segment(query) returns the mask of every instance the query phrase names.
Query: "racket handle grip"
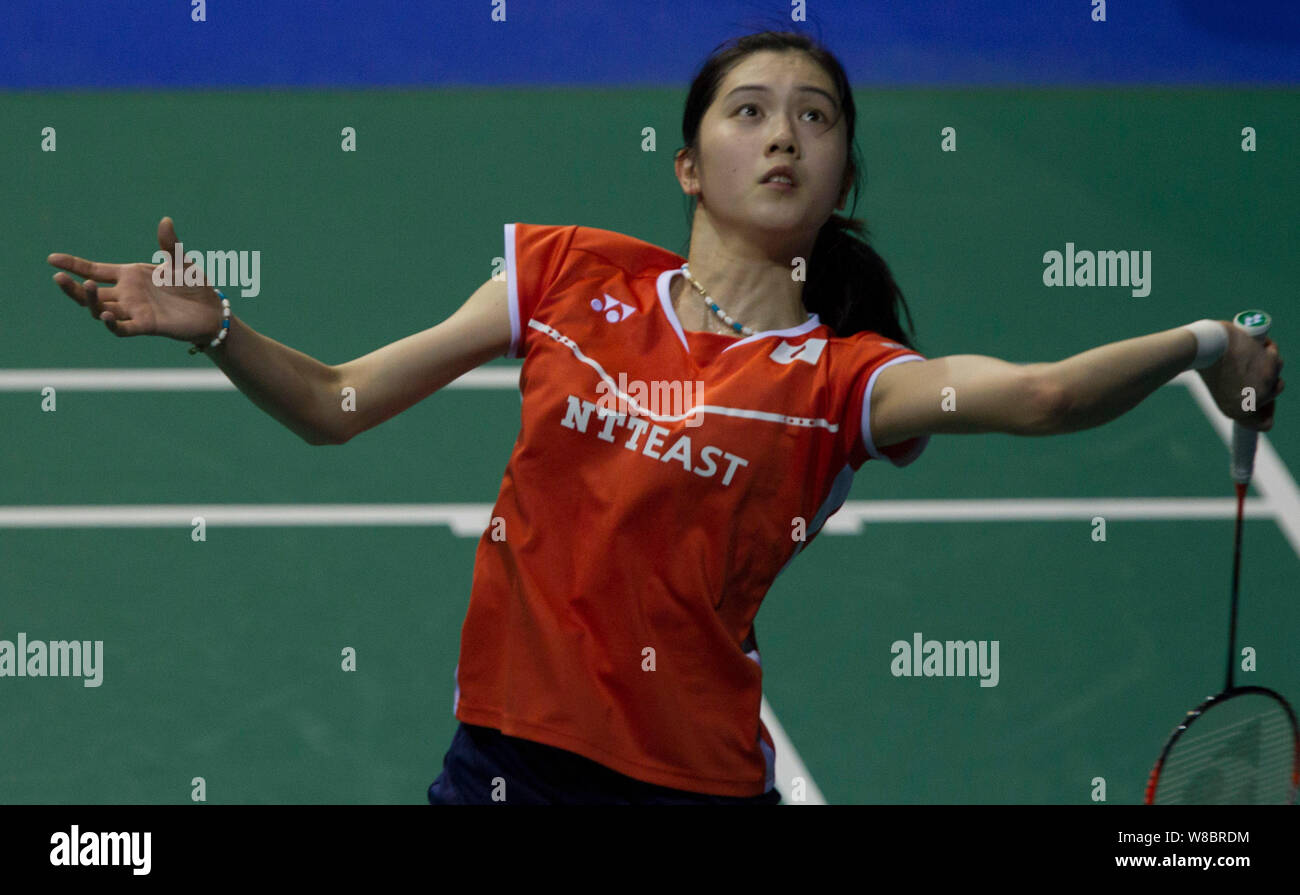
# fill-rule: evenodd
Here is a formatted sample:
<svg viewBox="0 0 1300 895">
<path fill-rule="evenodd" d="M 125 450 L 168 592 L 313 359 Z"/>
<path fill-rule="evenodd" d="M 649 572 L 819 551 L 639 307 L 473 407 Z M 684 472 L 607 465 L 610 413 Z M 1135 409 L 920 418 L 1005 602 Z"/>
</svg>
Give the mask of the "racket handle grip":
<svg viewBox="0 0 1300 895">
<path fill-rule="evenodd" d="M 1232 440 L 1231 478 L 1236 484 L 1248 484 L 1252 477 L 1258 438 L 1258 432 L 1234 422 Z"/>
<path fill-rule="evenodd" d="M 1247 484 L 1252 478 L 1259 431 L 1245 427 L 1234 421 L 1232 437 L 1232 452 L 1230 470 L 1233 481 L 1238 484 Z M 1271 316 L 1264 311 L 1252 310 L 1238 313 L 1232 323 L 1262 344 L 1271 326 Z"/>
</svg>

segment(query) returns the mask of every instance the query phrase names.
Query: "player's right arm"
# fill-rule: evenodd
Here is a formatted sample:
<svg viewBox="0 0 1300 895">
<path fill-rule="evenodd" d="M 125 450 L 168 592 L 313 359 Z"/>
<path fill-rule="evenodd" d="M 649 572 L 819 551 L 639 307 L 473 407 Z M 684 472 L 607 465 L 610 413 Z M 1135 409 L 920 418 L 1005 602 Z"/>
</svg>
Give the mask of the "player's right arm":
<svg viewBox="0 0 1300 895">
<path fill-rule="evenodd" d="M 312 445 L 340 444 L 388 419 L 477 366 L 508 352 L 512 336 L 505 280 L 488 280 L 452 315 L 439 324 L 343 364 L 331 366 L 254 331 L 233 314 L 224 343 L 205 352 L 248 399 Z M 155 278 L 167 264 L 118 264 L 97 262 L 62 253 L 53 253 L 46 260 L 60 271 L 53 276 L 59 287 L 117 336 L 157 335 L 206 346 L 222 324 L 220 298 L 210 286 L 158 285 Z M 157 229 L 160 248 L 171 258 L 178 242 L 172 219 L 164 216 Z M 355 410 L 343 410 L 342 388 L 355 388 Z M 191 265 L 188 258 L 171 280 L 182 284 Z M 87 278 L 80 284 L 69 273 Z"/>
<path fill-rule="evenodd" d="M 355 411 L 339 411 L 329 429 L 333 434 L 332 443 L 341 444 L 412 406 L 467 372 L 507 352 L 512 339 L 505 280 L 490 279 L 483 283 L 456 312 L 435 326 L 392 343 L 346 363 L 332 367 L 332 388 L 336 407 L 341 407 L 340 391 L 347 386 L 355 389 Z"/>
</svg>

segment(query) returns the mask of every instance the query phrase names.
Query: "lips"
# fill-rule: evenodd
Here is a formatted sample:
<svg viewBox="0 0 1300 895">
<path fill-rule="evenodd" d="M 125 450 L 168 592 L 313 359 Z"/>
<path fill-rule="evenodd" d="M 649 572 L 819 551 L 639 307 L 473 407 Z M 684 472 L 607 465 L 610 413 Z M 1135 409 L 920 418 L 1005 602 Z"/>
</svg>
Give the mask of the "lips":
<svg viewBox="0 0 1300 895">
<path fill-rule="evenodd" d="M 792 168 L 788 166 L 777 166 L 766 173 L 760 182 L 765 183 L 771 182 L 772 178 L 782 176 L 789 178 L 791 187 L 798 185 L 798 181 Z"/>
</svg>

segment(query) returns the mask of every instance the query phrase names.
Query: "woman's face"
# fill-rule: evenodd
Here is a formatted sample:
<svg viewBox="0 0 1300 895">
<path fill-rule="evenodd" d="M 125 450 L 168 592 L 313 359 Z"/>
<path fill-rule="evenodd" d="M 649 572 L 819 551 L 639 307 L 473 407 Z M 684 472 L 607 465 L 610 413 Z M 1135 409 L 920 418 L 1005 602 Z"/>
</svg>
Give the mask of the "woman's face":
<svg viewBox="0 0 1300 895">
<path fill-rule="evenodd" d="M 678 179 L 688 194 L 694 194 L 718 227 L 779 233 L 784 241 L 809 242 L 837 207 L 842 207 L 851 183 L 846 178 L 847 145 L 844 122 L 833 82 L 817 63 L 802 52 L 761 51 L 748 56 L 725 76 L 700 124 L 697 165 L 687 169 L 678 161 Z M 762 182 L 768 171 L 780 164 L 794 169 L 795 188 L 785 189 Z"/>
</svg>

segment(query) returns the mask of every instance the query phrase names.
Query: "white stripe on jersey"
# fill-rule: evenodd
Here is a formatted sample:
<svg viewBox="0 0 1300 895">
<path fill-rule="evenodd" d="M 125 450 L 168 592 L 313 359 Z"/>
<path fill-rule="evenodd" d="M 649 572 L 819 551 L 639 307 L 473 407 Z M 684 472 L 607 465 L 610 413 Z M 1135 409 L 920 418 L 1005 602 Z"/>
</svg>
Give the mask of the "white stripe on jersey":
<svg viewBox="0 0 1300 895">
<path fill-rule="evenodd" d="M 696 413 L 708 413 L 808 427 L 823 427 L 832 433 L 839 430 L 838 424 L 822 418 L 806 418 L 765 411 L 716 405 L 698 405 L 689 412 L 675 415 L 658 414 L 639 408 L 640 414 L 659 421 L 675 421 L 684 419 Z M 617 383 L 597 361 L 585 355 L 574 341 L 547 324 L 530 318 L 527 325 L 542 332 L 554 340 L 570 348 L 578 360 L 592 367 L 611 390 L 632 405 L 637 406 L 633 398 L 617 388 Z"/>
</svg>

